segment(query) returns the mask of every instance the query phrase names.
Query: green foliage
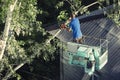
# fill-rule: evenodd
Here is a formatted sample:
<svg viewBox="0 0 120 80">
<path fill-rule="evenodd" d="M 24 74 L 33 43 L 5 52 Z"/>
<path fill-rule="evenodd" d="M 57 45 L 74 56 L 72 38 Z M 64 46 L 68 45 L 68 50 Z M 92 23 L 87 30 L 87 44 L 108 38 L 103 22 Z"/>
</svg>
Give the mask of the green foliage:
<svg viewBox="0 0 120 80">
<path fill-rule="evenodd" d="M 58 23 L 60 23 L 67 20 L 68 18 L 68 13 L 65 11 L 60 11 L 60 13 L 57 18 Z"/>
<path fill-rule="evenodd" d="M 119 27 L 120 25 L 120 2 L 118 0 L 118 3 L 113 4 L 113 8 L 109 10 L 108 10 L 107 14 L 109 18 L 111 18 Z"/>
<path fill-rule="evenodd" d="M 120 7 L 120 1 L 118 0 L 100 0 L 101 2 L 99 8 L 100 6 L 100 10 L 101 9 L 105 7 L 110 7 L 110 6 L 112 7 L 107 10 L 108 11 L 104 11 L 104 14 L 106 14 L 108 18 L 112 19 L 118 27 L 119 25 L 120 27 L 120 9 L 119 11 Z"/>
<path fill-rule="evenodd" d="M 64 4 L 64 3 L 65 2 L 62 1 L 58 2 L 55 6 L 56 10 L 57 9 L 61 8 Z"/>
<path fill-rule="evenodd" d="M 36 2 L 33 2 L 36 0 L 31 1 L 33 0 L 26 1 L 22 0 L 24 1 L 20 0 L 22 1 L 18 3 L 18 6 L 16 6 L 16 9 L 13 15 L 13 23 L 12 30 L 14 30 L 18 36 L 20 34 L 27 35 L 31 35 L 34 28 L 33 27 L 35 26 L 33 25 L 35 20 L 36 20 L 37 8 L 37 7 L 33 5 L 36 5 Z"/>
<path fill-rule="evenodd" d="M 42 15 L 50 16 L 48 11 L 44 11 L 41 7 L 38 11 L 37 5 L 37 1 L 35 0 L 19 0 L 17 3 L 16 7 L 15 5 L 15 10 L 13 11 L 12 20 L 9 32 L 9 36 L 7 42 L 7 44 L 5 52 L 3 59 L 0 64 L 1 65 L 0 69 L 0 73 L 3 73 L 2 78 L 6 79 L 7 78 L 11 78 L 6 76 L 12 73 L 12 75 L 11 77 L 16 77 L 17 80 L 20 80 L 22 77 L 13 70 L 22 63 L 27 63 L 31 64 L 31 63 L 35 58 L 39 58 L 39 57 L 45 61 L 46 62 L 53 61 L 56 59 L 55 56 L 56 54 L 60 54 L 55 52 L 58 50 L 59 43 L 60 44 L 58 39 L 54 39 L 51 44 L 47 45 L 45 43 L 48 38 L 49 38 L 49 34 L 42 28 L 42 23 L 44 23 L 40 21 L 36 21 L 37 14 Z M 7 14 L 6 14 L 8 10 L 9 4 L 10 6 L 13 2 L 14 4 L 14 0 L 7 0 L 2 2 L 7 5 L 2 5 L 2 10 L 0 11 L 1 15 L 0 14 L 1 19 L 0 20 L 2 20 L 2 24 L 5 24 L 5 21 Z M 59 8 L 63 5 L 63 3 L 59 3 L 58 5 L 56 0 L 53 2 L 49 2 L 49 1 L 45 4 L 48 4 L 48 6 L 57 5 L 55 6 Z"/>
<path fill-rule="evenodd" d="M 26 63 L 30 63 L 37 57 L 42 56 L 40 57 L 46 61 L 54 60 L 55 58 L 53 53 L 56 51 L 56 45 L 59 43 L 57 42 L 53 44 L 46 45 L 45 43 L 49 36 L 46 32 L 41 26 L 42 26 L 42 22 L 40 21 L 36 21 L 37 14 L 43 15 L 41 14 L 47 13 L 47 12 L 42 10 L 42 9 L 38 11 L 37 6 L 37 1 L 35 0 L 19 0 L 17 3 L 16 7 L 15 5 L 15 10 L 13 11 L 12 20 L 9 32 L 9 38 L 8 38 L 6 50 L 2 61 L 0 63 L 1 67 L 0 68 L 0 73 L 4 73 L 3 77 L 5 77 L 12 72 L 12 74 L 15 74 L 11 77 L 17 77 L 17 80 L 20 80 L 20 75 L 15 73 L 14 68 L 16 67 L 20 64 L 26 62 Z M 6 14 L 8 10 L 9 4 L 10 6 L 13 2 L 14 4 L 14 0 L 2 0 L 0 3 L 3 3 L 2 7 L 0 7 L 2 10 L 0 12 L 0 19 L 4 25 L 5 21 L 7 14 Z M 51 2 L 47 1 L 49 2 L 45 4 L 50 4 L 47 6 L 52 6 L 51 4 L 57 5 L 54 3 L 56 2 Z M 60 6 L 59 4 L 58 6 Z"/>
<path fill-rule="evenodd" d="M 72 12 L 75 12 L 79 10 L 79 9 L 82 5 L 81 4 L 81 0 L 66 0 L 69 1 L 71 4 L 71 8 Z"/>
<path fill-rule="evenodd" d="M 81 0 L 65 0 L 65 2 L 67 2 L 70 6 L 70 12 L 74 12 L 78 11 L 81 6 Z"/>
</svg>

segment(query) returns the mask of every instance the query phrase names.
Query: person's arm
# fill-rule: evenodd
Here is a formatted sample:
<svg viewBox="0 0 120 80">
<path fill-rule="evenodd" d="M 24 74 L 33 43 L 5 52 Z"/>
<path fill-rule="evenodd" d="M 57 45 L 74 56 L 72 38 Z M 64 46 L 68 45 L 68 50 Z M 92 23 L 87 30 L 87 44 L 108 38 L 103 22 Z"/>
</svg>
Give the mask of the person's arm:
<svg viewBox="0 0 120 80">
<path fill-rule="evenodd" d="M 71 31 L 71 28 L 67 27 L 66 24 L 67 26 L 70 22 L 71 20 L 71 16 L 65 23 L 61 24 L 60 28 L 62 29 L 66 29 L 67 31 Z"/>
</svg>

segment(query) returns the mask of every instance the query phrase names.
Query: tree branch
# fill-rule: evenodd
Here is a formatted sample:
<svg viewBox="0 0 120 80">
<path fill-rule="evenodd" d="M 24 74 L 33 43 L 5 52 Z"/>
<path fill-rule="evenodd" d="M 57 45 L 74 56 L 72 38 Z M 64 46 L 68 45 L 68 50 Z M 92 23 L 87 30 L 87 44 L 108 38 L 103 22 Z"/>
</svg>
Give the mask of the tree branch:
<svg viewBox="0 0 120 80">
<path fill-rule="evenodd" d="M 26 61 L 22 63 L 16 67 L 15 67 L 13 71 L 15 72 L 23 66 L 27 61 Z M 13 73 L 14 72 L 10 72 L 9 74 L 5 76 L 2 80 L 6 80 L 10 78 L 10 77 Z"/>
<path fill-rule="evenodd" d="M 100 2 L 97 1 L 93 3 L 88 5 L 83 8 L 84 9 L 88 8 Z"/>
<path fill-rule="evenodd" d="M 82 8 L 84 9 L 88 8 L 100 2 L 97 1 L 84 7 Z M 79 10 L 75 12 L 75 14 L 79 14 L 77 13 L 82 9 L 80 8 Z"/>
<path fill-rule="evenodd" d="M 69 0 L 64 0 L 66 1 L 72 6 L 75 11 L 76 11 L 75 7 L 73 5 Z"/>
<path fill-rule="evenodd" d="M 2 40 L 3 44 L 2 45 L 2 49 L 0 51 L 0 62 L 2 58 L 3 57 L 6 45 L 6 44 L 8 37 L 10 27 L 12 18 L 12 14 L 14 9 L 17 2 L 17 0 L 16 0 L 14 4 L 12 6 L 11 4 L 7 13 L 6 24 L 5 22 L 5 27 Z"/>
<path fill-rule="evenodd" d="M 55 38 L 61 31 L 61 29 L 59 29 L 55 34 L 55 35 L 51 37 L 51 38 L 47 40 L 46 44 L 49 44 L 51 40 Z"/>
</svg>

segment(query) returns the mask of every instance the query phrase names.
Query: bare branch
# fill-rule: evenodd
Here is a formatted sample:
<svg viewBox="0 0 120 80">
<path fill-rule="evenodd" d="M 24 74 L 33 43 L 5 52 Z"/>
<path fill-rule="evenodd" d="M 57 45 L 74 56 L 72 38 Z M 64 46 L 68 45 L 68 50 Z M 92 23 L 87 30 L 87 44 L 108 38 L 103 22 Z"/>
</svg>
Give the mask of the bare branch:
<svg viewBox="0 0 120 80">
<path fill-rule="evenodd" d="M 26 62 L 26 61 L 22 63 L 15 68 L 14 69 L 13 71 L 15 72 L 23 66 Z M 5 76 L 2 80 L 6 80 L 10 78 L 10 77 L 13 73 L 14 72 L 10 72 L 9 74 Z"/>
<path fill-rule="evenodd" d="M 75 11 L 77 11 L 75 7 L 73 5 L 69 0 L 64 0 L 66 1 L 72 6 Z"/>
<path fill-rule="evenodd" d="M 82 9 L 85 9 L 90 7 L 94 5 L 100 3 L 97 1 L 84 7 Z M 79 10 L 74 13 L 77 14 L 78 14 L 78 13 L 81 9 L 81 7 Z"/>
<path fill-rule="evenodd" d="M 51 40 L 55 38 L 61 31 L 61 29 L 59 29 L 55 34 L 55 35 L 51 37 L 51 38 L 47 40 L 46 44 L 49 44 Z"/>
<path fill-rule="evenodd" d="M 88 5 L 83 8 L 84 9 L 88 8 L 100 2 L 97 1 L 93 3 Z"/>
</svg>

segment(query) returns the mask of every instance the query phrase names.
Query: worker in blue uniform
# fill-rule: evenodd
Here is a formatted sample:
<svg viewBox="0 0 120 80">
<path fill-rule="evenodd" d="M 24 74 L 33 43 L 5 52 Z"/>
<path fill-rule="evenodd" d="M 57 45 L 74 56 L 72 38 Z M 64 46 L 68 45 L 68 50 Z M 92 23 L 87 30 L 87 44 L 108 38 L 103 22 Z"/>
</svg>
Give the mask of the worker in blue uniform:
<svg viewBox="0 0 120 80">
<path fill-rule="evenodd" d="M 82 34 L 80 26 L 80 22 L 78 18 L 76 18 L 76 14 L 74 13 L 73 12 L 70 16 L 70 18 L 64 23 L 66 24 L 61 24 L 65 27 L 64 28 L 68 29 L 66 30 L 68 31 L 72 31 L 73 35 L 73 41 L 78 43 L 82 43 Z M 70 27 L 67 27 L 64 25 L 68 25 L 67 24 L 70 24 L 68 26 Z"/>
<path fill-rule="evenodd" d="M 73 41 L 77 42 L 78 44 L 78 42 L 81 43 L 82 37 L 82 33 L 80 27 L 80 23 L 78 18 L 76 18 L 74 13 L 72 13 L 71 16 L 71 20 L 69 24 L 69 30 L 71 31 L 72 29 L 73 35 Z"/>
</svg>

